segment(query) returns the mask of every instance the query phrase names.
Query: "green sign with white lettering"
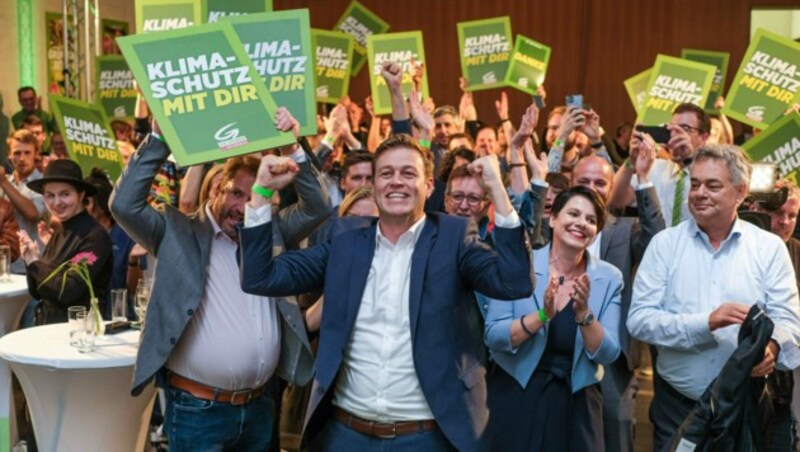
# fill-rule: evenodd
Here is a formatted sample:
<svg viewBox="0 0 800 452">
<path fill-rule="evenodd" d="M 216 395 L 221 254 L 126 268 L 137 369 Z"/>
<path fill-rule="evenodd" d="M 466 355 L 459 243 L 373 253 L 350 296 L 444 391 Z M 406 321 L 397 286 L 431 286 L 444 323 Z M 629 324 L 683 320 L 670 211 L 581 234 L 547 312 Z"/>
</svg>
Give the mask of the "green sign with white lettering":
<svg viewBox="0 0 800 452">
<path fill-rule="evenodd" d="M 185 166 L 251 153 L 289 144 L 295 141 L 292 133 L 280 132 L 274 127 L 273 122 L 277 106 L 249 58 L 231 23 L 223 21 L 184 29 L 118 38 L 119 45 L 178 163 Z"/>
<path fill-rule="evenodd" d="M 200 0 L 136 0 L 135 4 L 136 12 L 136 32 L 140 34 L 151 32 L 186 28 L 202 23 L 201 9 Z"/>
<path fill-rule="evenodd" d="M 403 73 L 402 84 L 403 92 L 407 97 L 413 87 L 412 77 L 414 70 L 412 64 L 425 63 L 425 56 L 422 32 L 418 31 L 395 33 L 370 36 L 367 41 L 368 57 L 370 72 L 370 84 L 375 114 L 386 114 L 392 112 L 391 97 L 385 81 L 381 74 L 381 68 L 384 62 L 389 61 L 400 65 Z M 421 88 L 423 98 L 428 97 L 428 90 L 427 75 L 422 75 Z"/>
<path fill-rule="evenodd" d="M 96 102 L 102 106 L 107 116 L 113 118 L 133 118 L 137 99 L 137 92 L 134 86 L 134 78 L 123 56 L 110 55 L 108 56 L 97 56 L 96 61 L 95 96 Z"/>
<path fill-rule="evenodd" d="M 664 55 L 658 55 L 651 72 L 647 87 L 647 95 L 643 108 L 638 111 L 637 123 L 647 125 L 659 125 L 670 121 L 674 108 L 683 103 L 690 103 L 704 107 L 716 70 L 714 66 L 709 65 Z"/>
<path fill-rule="evenodd" d="M 489 19 L 458 23 L 457 27 L 462 75 L 467 82 L 466 90 L 471 91 L 494 88 L 504 86 L 505 75 L 508 69 L 513 42 L 509 16 Z"/>
<path fill-rule="evenodd" d="M 742 147 L 747 153 L 752 161 L 773 163 L 778 166 L 780 176 L 790 179 L 795 184 L 800 184 L 800 114 L 793 112 L 777 120 L 758 136 L 744 143 Z"/>
<path fill-rule="evenodd" d="M 384 33 L 390 29 L 389 24 L 375 14 L 357 1 L 353 0 L 335 25 L 333 29 L 350 35 L 355 39 L 354 52 L 352 63 L 351 75 L 356 76 L 359 72 L 364 64 L 367 60 L 367 38 L 372 35 Z"/>
<path fill-rule="evenodd" d="M 311 35 L 315 58 L 315 74 L 316 98 L 318 102 L 336 103 L 348 94 L 354 43 L 352 36 L 340 32 L 312 29 Z"/>
<path fill-rule="evenodd" d="M 299 123 L 301 136 L 317 134 L 313 60 L 308 9 L 301 9 L 235 16 L 225 19 L 232 24 L 254 66 L 264 80 L 265 84 L 276 104 L 287 108 Z"/>
<path fill-rule="evenodd" d="M 800 99 L 800 44 L 791 40 L 759 28 L 752 39 L 731 86 L 722 113 L 754 127 L 763 129 L 778 119 L 792 103 Z"/>
<path fill-rule="evenodd" d="M 651 70 L 651 68 L 643 71 L 629 78 L 624 81 L 624 86 L 637 114 L 643 107 L 647 94 L 647 85 L 649 81 Z"/>
<path fill-rule="evenodd" d="M 273 10 L 272 0 L 202 0 L 202 16 L 205 23 L 214 23 L 225 17 L 235 16 L 248 14 L 269 12 Z"/>
<path fill-rule="evenodd" d="M 55 116 L 67 148 L 69 157 L 78 163 L 84 176 L 88 176 L 92 169 L 96 167 L 101 169 L 107 173 L 111 180 L 116 180 L 121 173 L 123 165 L 122 159 L 116 145 L 116 141 L 102 108 L 98 105 L 56 95 L 50 95 L 49 104 Z"/>
<path fill-rule="evenodd" d="M 544 82 L 551 51 L 550 47 L 518 34 L 516 40 L 514 49 L 505 79 L 506 84 L 518 89 L 529 94 L 536 94 L 536 88 Z"/>
<path fill-rule="evenodd" d="M 714 107 L 718 97 L 723 94 L 728 66 L 729 58 L 729 53 L 694 49 L 683 49 L 681 53 L 681 58 L 714 66 L 716 69 L 715 75 L 704 108 L 708 113 L 719 113 Z"/>
</svg>

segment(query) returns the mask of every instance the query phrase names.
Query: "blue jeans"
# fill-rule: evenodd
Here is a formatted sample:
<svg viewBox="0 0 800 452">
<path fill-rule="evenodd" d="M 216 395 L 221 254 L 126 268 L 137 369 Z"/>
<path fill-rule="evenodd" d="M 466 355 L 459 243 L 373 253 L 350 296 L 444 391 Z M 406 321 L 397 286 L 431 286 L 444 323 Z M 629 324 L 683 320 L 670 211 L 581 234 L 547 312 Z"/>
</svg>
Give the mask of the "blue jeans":
<svg viewBox="0 0 800 452">
<path fill-rule="evenodd" d="M 339 452 L 344 451 L 351 452 L 366 451 L 419 452 L 456 451 L 438 428 L 424 432 L 402 435 L 389 439 L 374 437 L 359 433 L 336 420 L 330 419 L 318 436 L 312 442 L 310 450 L 326 452 Z"/>
<path fill-rule="evenodd" d="M 195 452 L 216 451 L 263 451 L 268 449 L 273 431 L 273 404 L 268 391 L 258 398 L 244 405 L 236 405 L 199 399 L 184 391 L 169 386 L 166 391 L 165 432 L 169 442 L 170 452 L 187 451 Z"/>
</svg>

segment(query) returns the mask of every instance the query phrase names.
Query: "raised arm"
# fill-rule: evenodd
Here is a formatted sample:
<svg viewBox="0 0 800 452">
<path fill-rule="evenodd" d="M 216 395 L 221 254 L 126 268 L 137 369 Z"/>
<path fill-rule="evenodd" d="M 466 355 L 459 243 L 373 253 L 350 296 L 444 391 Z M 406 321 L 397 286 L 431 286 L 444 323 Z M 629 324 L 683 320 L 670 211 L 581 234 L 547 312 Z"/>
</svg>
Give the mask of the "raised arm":
<svg viewBox="0 0 800 452">
<path fill-rule="evenodd" d="M 165 220 L 164 215 L 151 207 L 147 200 L 153 180 L 159 169 L 170 153 L 169 148 L 160 135 L 158 125 L 154 121 L 153 128 L 154 132 L 147 136 L 135 154 L 131 157 L 112 194 L 110 205 L 111 212 L 114 218 L 136 243 L 140 244 L 152 254 L 157 256 L 158 248 L 165 231 Z"/>
</svg>

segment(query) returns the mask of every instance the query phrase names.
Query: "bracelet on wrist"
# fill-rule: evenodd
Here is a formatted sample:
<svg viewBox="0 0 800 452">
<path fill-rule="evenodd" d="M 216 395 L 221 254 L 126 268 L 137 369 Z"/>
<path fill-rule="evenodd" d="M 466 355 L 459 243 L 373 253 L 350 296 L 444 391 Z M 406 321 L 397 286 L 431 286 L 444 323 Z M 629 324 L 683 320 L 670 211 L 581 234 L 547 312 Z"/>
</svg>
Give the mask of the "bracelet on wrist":
<svg viewBox="0 0 800 452">
<path fill-rule="evenodd" d="M 508 166 L 511 168 L 522 167 L 526 167 L 526 164 L 524 163 L 512 163 Z"/>
<path fill-rule="evenodd" d="M 131 267 L 137 267 L 139 266 L 139 262 L 138 259 L 133 261 L 129 260 L 128 262 L 128 266 Z"/>
<path fill-rule="evenodd" d="M 602 141 L 597 141 L 597 142 L 590 144 L 591 148 L 595 149 L 599 149 L 603 147 L 604 146 Z"/>
<path fill-rule="evenodd" d="M 429 149 L 430 149 L 431 145 L 431 143 L 429 140 L 419 139 L 418 142 L 419 145 L 424 148 Z"/>
<path fill-rule="evenodd" d="M 555 139 L 553 143 L 553 147 L 558 147 L 563 148 L 564 144 L 564 143 L 561 139 L 557 138 L 558 139 Z"/>
<path fill-rule="evenodd" d="M 534 337 L 534 333 L 529 330 L 528 329 L 525 324 L 524 321 L 526 315 L 523 315 L 520 319 L 520 323 L 521 327 L 526 334 L 530 337 Z"/>
<path fill-rule="evenodd" d="M 502 119 L 501 117 L 500 123 L 502 124 L 506 122 L 510 122 L 510 119 L 508 118 Z"/>
<path fill-rule="evenodd" d="M 631 170 L 634 170 L 634 167 L 630 160 L 631 159 L 626 159 L 624 165 L 627 168 Z"/>
<path fill-rule="evenodd" d="M 550 320 L 545 311 L 544 308 L 541 308 L 538 312 L 539 319 L 543 322 L 542 323 L 546 325 L 549 321 Z"/>
<path fill-rule="evenodd" d="M 256 182 L 251 188 L 252 192 L 262 196 L 265 198 L 269 199 L 273 196 L 274 192 L 274 190 L 268 188 L 260 185 Z"/>
</svg>

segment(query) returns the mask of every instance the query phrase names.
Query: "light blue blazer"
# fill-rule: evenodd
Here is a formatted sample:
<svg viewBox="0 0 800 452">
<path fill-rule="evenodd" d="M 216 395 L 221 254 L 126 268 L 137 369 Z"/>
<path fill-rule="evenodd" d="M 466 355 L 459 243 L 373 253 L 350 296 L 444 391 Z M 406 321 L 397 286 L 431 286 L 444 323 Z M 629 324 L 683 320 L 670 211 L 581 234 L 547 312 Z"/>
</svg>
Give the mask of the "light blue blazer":
<svg viewBox="0 0 800 452">
<path fill-rule="evenodd" d="M 485 321 L 485 341 L 495 362 L 515 379 L 522 387 L 526 387 L 540 360 L 547 344 L 547 326 L 539 330 L 535 335 L 516 347 L 511 346 L 510 329 L 512 323 L 524 315 L 535 315 L 538 310 L 544 306 L 544 295 L 549 279 L 549 262 L 550 244 L 533 252 L 533 258 L 537 284 L 531 297 L 521 299 L 510 302 L 489 298 L 488 308 Z M 584 343 L 580 330 L 576 334 L 576 339 L 571 378 L 573 393 L 601 381 L 604 371 L 602 366 L 614 362 L 620 354 L 620 348 L 616 332 L 618 331 L 621 314 L 621 296 L 623 281 L 620 271 L 613 266 L 587 253 L 587 271 L 590 281 L 589 307 L 604 329 L 604 336 L 599 348 L 592 354 L 584 348 Z"/>
</svg>

